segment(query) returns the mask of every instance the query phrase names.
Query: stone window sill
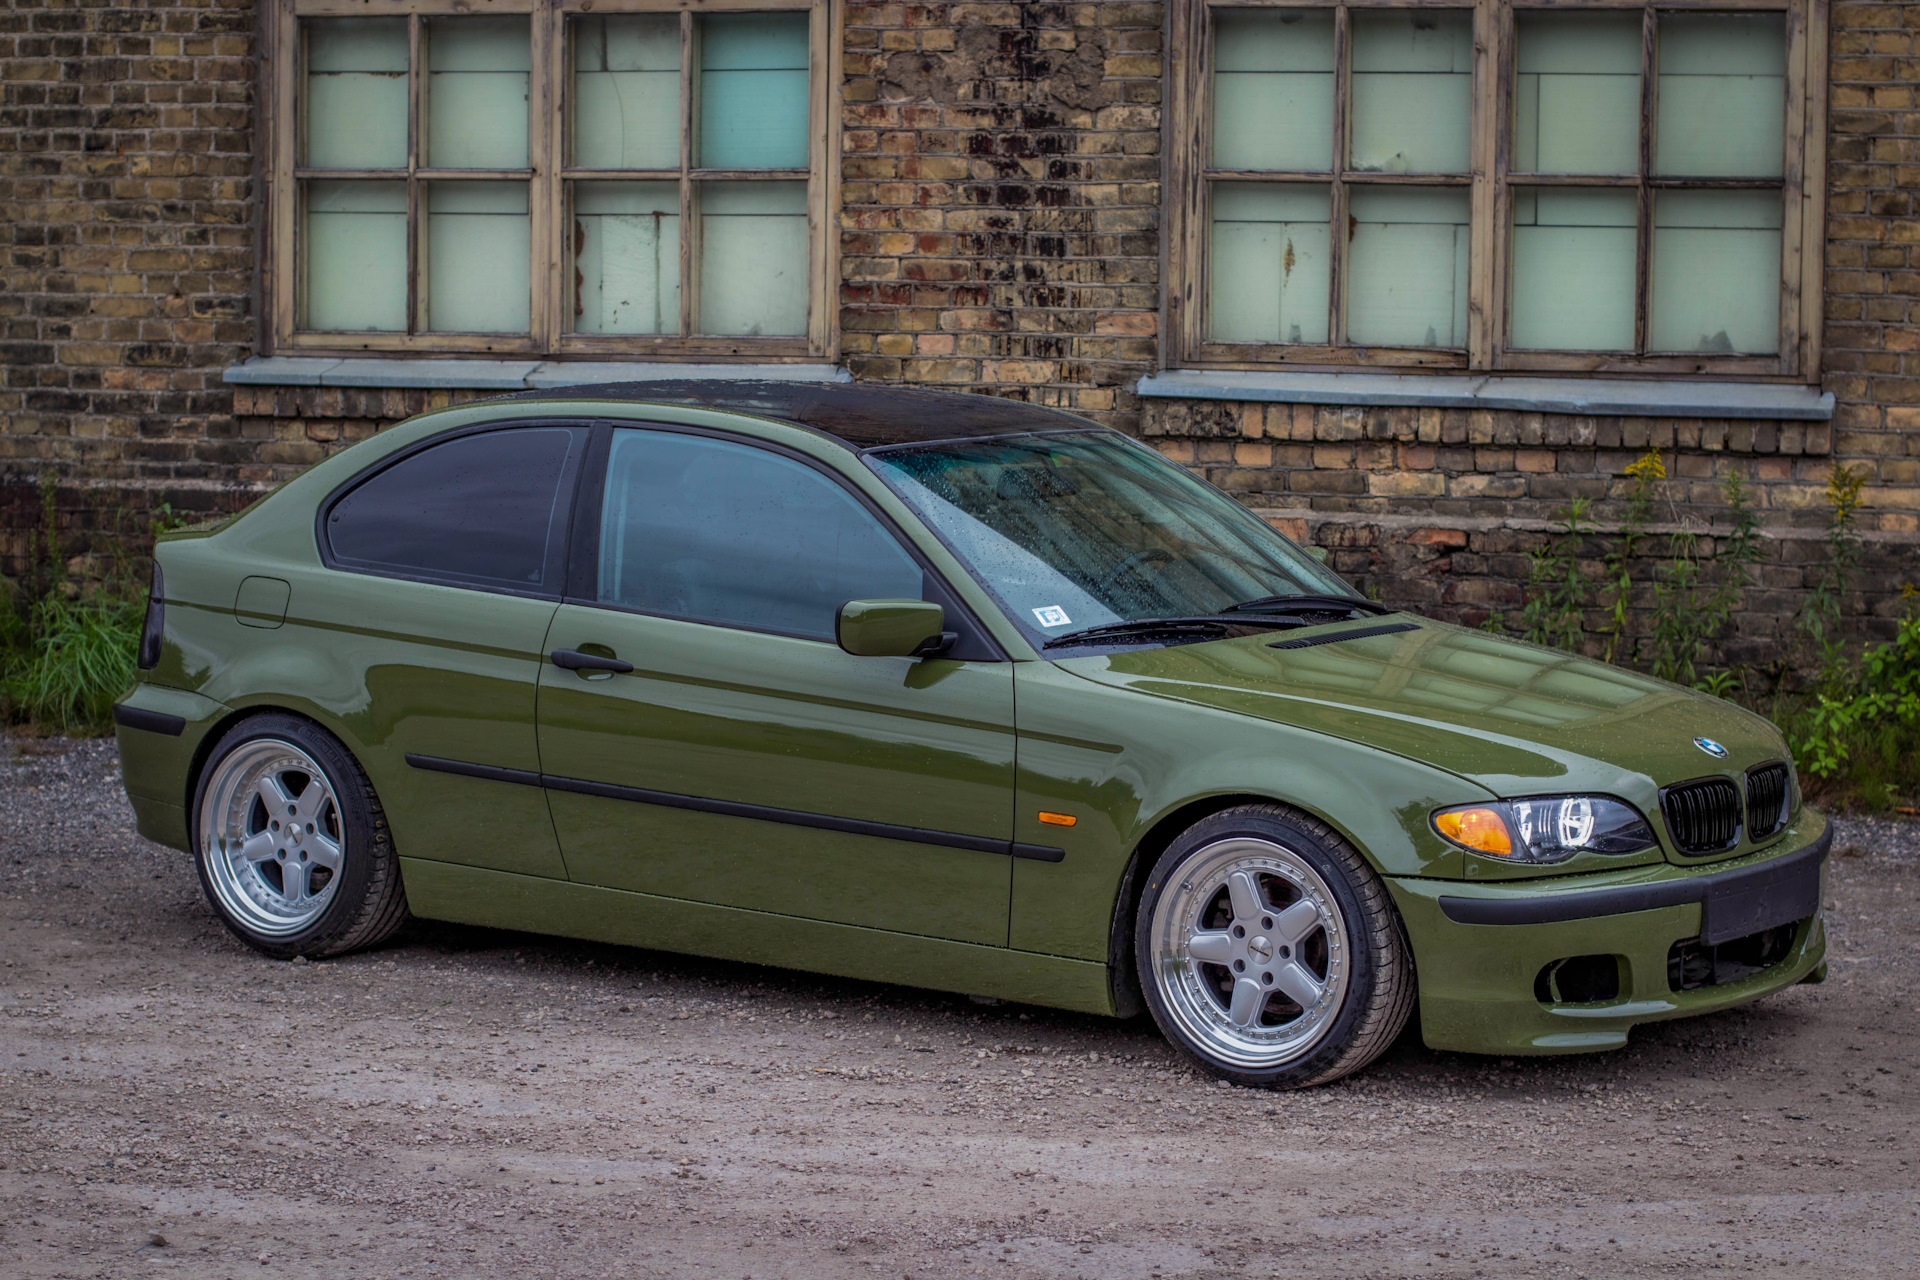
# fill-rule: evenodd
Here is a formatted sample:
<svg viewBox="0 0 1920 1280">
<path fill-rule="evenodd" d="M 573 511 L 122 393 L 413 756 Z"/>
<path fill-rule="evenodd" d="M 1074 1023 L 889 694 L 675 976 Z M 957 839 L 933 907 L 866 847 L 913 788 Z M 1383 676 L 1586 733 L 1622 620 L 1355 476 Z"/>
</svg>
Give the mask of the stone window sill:
<svg viewBox="0 0 1920 1280">
<path fill-rule="evenodd" d="M 1142 397 L 1360 406 L 1408 406 L 1504 410 L 1591 416 L 1668 417 L 1826 421 L 1833 416 L 1835 396 L 1816 387 L 1781 384 L 1587 378 L 1541 378 L 1504 375 L 1417 375 L 1362 373 L 1191 371 L 1171 370 L 1141 378 L 1136 389 Z"/>
<path fill-rule="evenodd" d="M 257 356 L 224 369 L 224 382 L 235 385 L 516 391 L 648 380 L 763 380 L 825 382 L 851 382 L 846 370 L 827 364 L 711 364 L 463 359 L 413 359 Z"/>
</svg>

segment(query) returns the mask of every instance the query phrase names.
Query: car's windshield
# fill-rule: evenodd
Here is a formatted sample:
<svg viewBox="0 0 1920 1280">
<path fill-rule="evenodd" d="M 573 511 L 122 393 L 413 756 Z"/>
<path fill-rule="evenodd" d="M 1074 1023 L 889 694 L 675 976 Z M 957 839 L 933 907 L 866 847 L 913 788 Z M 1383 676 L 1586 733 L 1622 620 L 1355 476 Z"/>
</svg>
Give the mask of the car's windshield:
<svg viewBox="0 0 1920 1280">
<path fill-rule="evenodd" d="M 1269 597 L 1307 593 L 1352 596 L 1352 589 L 1245 508 L 1150 450 L 1110 431 L 1038 434 L 887 448 L 864 455 L 881 478 L 940 536 L 1031 638 L 1059 637 L 1087 628 L 1145 619 L 1218 614 L 1232 606 Z"/>
</svg>

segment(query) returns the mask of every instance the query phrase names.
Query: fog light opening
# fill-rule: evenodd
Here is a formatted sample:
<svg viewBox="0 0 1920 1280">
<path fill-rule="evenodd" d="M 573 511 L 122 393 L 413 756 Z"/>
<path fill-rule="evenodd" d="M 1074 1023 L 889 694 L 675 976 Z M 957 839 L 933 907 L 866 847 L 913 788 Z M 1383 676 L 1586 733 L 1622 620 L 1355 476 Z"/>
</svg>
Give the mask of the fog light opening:
<svg viewBox="0 0 1920 1280">
<path fill-rule="evenodd" d="M 1543 1004 L 1597 1004 L 1618 1000 L 1621 987 L 1619 958 L 1612 955 L 1583 955 L 1556 960 L 1543 967 L 1536 978 L 1534 986 L 1536 999 Z"/>
</svg>

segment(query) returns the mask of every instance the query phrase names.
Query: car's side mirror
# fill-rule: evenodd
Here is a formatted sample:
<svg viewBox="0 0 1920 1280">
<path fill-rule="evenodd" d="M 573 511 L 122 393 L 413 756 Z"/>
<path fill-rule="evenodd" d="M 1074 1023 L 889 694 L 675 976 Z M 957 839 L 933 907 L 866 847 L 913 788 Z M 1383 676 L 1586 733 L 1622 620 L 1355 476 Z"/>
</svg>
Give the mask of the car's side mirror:
<svg viewBox="0 0 1920 1280">
<path fill-rule="evenodd" d="M 851 600 L 841 607 L 836 622 L 836 639 L 843 651 L 858 656 L 933 656 L 950 646 L 956 637 L 944 629 L 944 610 L 938 603 L 904 599 Z"/>
</svg>

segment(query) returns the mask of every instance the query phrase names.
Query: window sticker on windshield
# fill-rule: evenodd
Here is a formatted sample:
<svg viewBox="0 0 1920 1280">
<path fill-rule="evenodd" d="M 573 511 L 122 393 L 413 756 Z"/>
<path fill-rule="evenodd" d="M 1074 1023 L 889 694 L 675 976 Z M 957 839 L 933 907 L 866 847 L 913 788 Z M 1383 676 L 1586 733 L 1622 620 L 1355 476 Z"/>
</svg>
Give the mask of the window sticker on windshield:
<svg viewBox="0 0 1920 1280">
<path fill-rule="evenodd" d="M 1063 608 L 1056 606 L 1047 606 L 1032 609 L 1032 611 L 1041 627 L 1050 628 L 1064 626 L 1070 624 L 1070 618 Z"/>
</svg>

